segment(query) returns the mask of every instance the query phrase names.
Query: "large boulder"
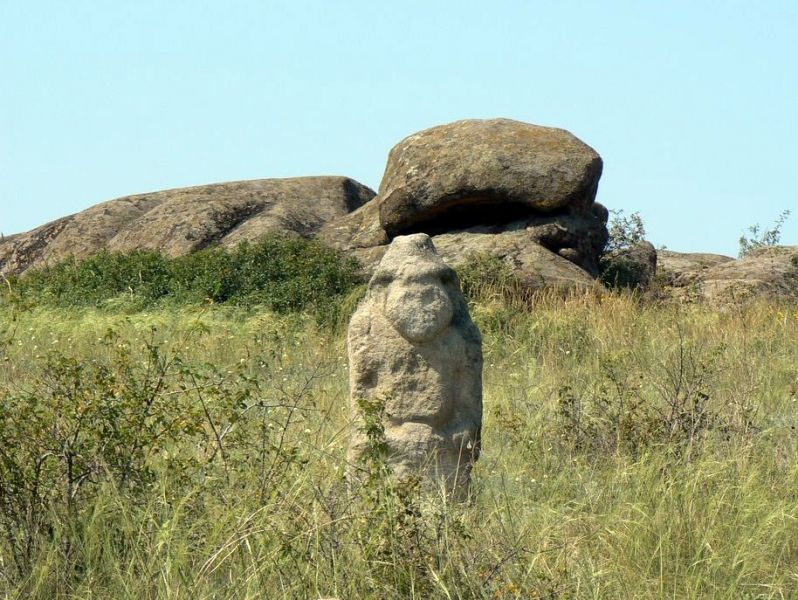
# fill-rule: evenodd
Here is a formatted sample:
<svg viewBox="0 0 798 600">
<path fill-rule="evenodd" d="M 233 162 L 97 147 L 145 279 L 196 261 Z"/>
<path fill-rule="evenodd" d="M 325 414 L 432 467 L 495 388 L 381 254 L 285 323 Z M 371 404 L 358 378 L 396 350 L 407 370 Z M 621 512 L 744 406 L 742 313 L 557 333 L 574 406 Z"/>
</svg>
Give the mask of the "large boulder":
<svg viewBox="0 0 798 600">
<path fill-rule="evenodd" d="M 423 231 L 432 237 L 443 258 L 452 265 L 459 265 L 472 254 L 489 253 L 516 267 L 522 280 L 531 287 L 591 287 L 599 271 L 599 258 L 607 240 L 607 209 L 594 201 L 603 162 L 596 152 L 567 131 L 502 119 L 461 121 L 429 129 L 406 138 L 391 150 L 378 197 L 360 208 L 325 224 L 318 234 L 322 241 L 353 254 L 363 263 L 366 276 L 370 276 L 394 235 Z"/>
<path fill-rule="evenodd" d="M 349 462 L 356 467 L 369 460 L 371 453 L 380 451 L 374 444 L 386 443 L 389 454 L 387 459 L 395 477 L 404 480 L 420 477 L 435 486 L 442 485 L 449 492 L 461 497 L 466 490 L 472 466 L 479 454 L 482 416 L 482 357 L 480 332 L 472 321 L 455 271 L 439 258 L 429 237 L 424 234 L 396 237 L 383 257 L 370 281 L 366 295 L 351 319 L 348 334 L 352 423 L 350 433 Z M 381 419 L 385 439 L 374 439 L 378 429 L 372 427 L 369 436 L 369 421 Z"/>
<path fill-rule="evenodd" d="M 82 259 L 101 250 L 122 251 L 137 249 L 156 249 L 175 256 L 198 250 L 213 244 L 232 246 L 243 240 L 254 240 L 268 233 L 313 237 L 327 221 L 356 210 L 374 197 L 374 191 L 347 177 L 302 177 L 285 179 L 267 179 L 216 184 L 148 193 L 121 198 L 96 205 L 84 211 L 0 242 L 0 275 L 18 275 L 29 269 L 57 262 L 70 254 Z"/>
<path fill-rule="evenodd" d="M 380 223 L 389 236 L 423 230 L 450 229 L 493 221 L 507 222 L 532 213 L 587 212 L 594 201 L 602 168 L 602 159 L 593 149 L 565 130 L 538 126 L 506 119 L 465 120 L 428 129 L 405 138 L 391 150 L 379 190 L 380 204 Z"/>
<path fill-rule="evenodd" d="M 702 296 L 713 303 L 720 304 L 736 303 L 754 298 L 785 299 L 798 299 L 798 246 L 760 248 L 751 252 L 743 258 L 717 265 L 706 271 L 697 286 Z"/>
<path fill-rule="evenodd" d="M 101 250 L 114 236 L 123 231 L 148 211 L 158 205 L 159 201 L 145 195 L 118 199 L 93 206 L 80 213 L 62 218 L 39 227 L 31 231 L 13 236 L 0 247 L 0 276 L 18 275 L 31 268 L 39 267 L 58 262 L 71 255 L 80 258 L 84 258 Z"/>
<path fill-rule="evenodd" d="M 379 221 L 379 201 L 375 199 L 348 214 L 330 221 L 321 228 L 318 235 L 319 239 L 329 245 L 345 250 L 380 247 L 390 243 L 390 238 L 382 227 Z"/>
</svg>

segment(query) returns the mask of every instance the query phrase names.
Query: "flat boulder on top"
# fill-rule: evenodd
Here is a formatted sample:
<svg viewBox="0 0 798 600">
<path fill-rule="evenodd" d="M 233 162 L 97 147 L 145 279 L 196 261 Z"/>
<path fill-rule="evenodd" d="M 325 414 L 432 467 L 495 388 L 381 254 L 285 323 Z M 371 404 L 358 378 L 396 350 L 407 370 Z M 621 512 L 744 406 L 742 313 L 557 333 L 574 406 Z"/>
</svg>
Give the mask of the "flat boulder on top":
<svg viewBox="0 0 798 600">
<path fill-rule="evenodd" d="M 531 213 L 585 213 L 594 202 L 602 169 L 602 159 L 593 149 L 565 130 L 534 125 L 507 119 L 485 120 L 464 120 L 428 129 L 405 138 L 391 150 L 378 194 L 380 223 L 389 236 L 421 231 L 435 233 L 484 223 L 486 219 L 507 222 Z"/>
</svg>

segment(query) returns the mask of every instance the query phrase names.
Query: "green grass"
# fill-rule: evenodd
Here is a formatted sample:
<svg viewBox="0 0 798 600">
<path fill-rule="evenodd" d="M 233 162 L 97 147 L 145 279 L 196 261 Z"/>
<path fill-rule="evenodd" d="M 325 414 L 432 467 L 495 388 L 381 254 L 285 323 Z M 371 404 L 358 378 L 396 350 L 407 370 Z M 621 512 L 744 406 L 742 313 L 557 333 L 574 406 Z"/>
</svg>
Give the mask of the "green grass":
<svg viewBox="0 0 798 600">
<path fill-rule="evenodd" d="M 163 307 L 128 315 L 92 308 L 4 310 L 0 323 L 0 486 L 0 594 L 9 598 L 798 598 L 798 307 L 762 304 L 721 312 L 701 306 L 653 305 L 631 295 L 533 299 L 515 304 L 487 295 L 472 309 L 485 337 L 484 453 L 475 467 L 472 502 L 454 506 L 376 477 L 364 490 L 350 491 L 344 483 L 348 399 L 344 328 L 320 327 L 313 316 L 228 307 Z"/>
</svg>

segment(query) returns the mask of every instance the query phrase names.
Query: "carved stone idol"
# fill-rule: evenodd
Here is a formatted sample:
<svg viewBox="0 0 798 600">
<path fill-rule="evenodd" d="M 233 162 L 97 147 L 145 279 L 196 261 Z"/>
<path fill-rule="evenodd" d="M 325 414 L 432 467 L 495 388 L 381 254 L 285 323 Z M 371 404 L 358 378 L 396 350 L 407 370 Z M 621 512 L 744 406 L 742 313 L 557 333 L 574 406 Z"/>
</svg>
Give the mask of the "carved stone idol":
<svg viewBox="0 0 798 600">
<path fill-rule="evenodd" d="M 437 254 L 431 239 L 425 233 L 395 237 L 370 281 L 366 296 L 351 319 L 348 332 L 352 425 L 349 454 L 350 463 L 359 464 L 369 447 L 360 400 L 383 406 L 382 419 L 392 472 L 400 481 L 416 477 L 460 495 L 467 489 L 471 468 L 479 453 L 482 412 L 482 356 L 480 332 L 471 319 L 456 273 Z"/>
</svg>

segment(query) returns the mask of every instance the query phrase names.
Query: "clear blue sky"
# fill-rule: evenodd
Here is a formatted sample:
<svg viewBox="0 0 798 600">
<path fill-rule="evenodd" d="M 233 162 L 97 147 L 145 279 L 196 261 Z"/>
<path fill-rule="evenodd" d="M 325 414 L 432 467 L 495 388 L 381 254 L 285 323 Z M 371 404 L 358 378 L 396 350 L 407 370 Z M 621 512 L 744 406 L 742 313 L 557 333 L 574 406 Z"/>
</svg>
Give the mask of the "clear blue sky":
<svg viewBox="0 0 798 600">
<path fill-rule="evenodd" d="M 121 195 L 220 181 L 319 174 L 346 174 L 377 188 L 389 149 L 401 138 L 423 128 L 463 118 L 503 117 L 566 128 L 595 148 L 606 162 L 598 199 L 612 209 L 641 212 L 652 242 L 675 250 L 737 253 L 737 238 L 750 223 L 770 224 L 783 209 L 793 209 L 781 241 L 798 245 L 798 0 L 628 2 L 415 0 L 386 2 L 352 0 L 228 1 L 146 0 L 0 1 L 0 231 L 9 235 Z"/>
</svg>

